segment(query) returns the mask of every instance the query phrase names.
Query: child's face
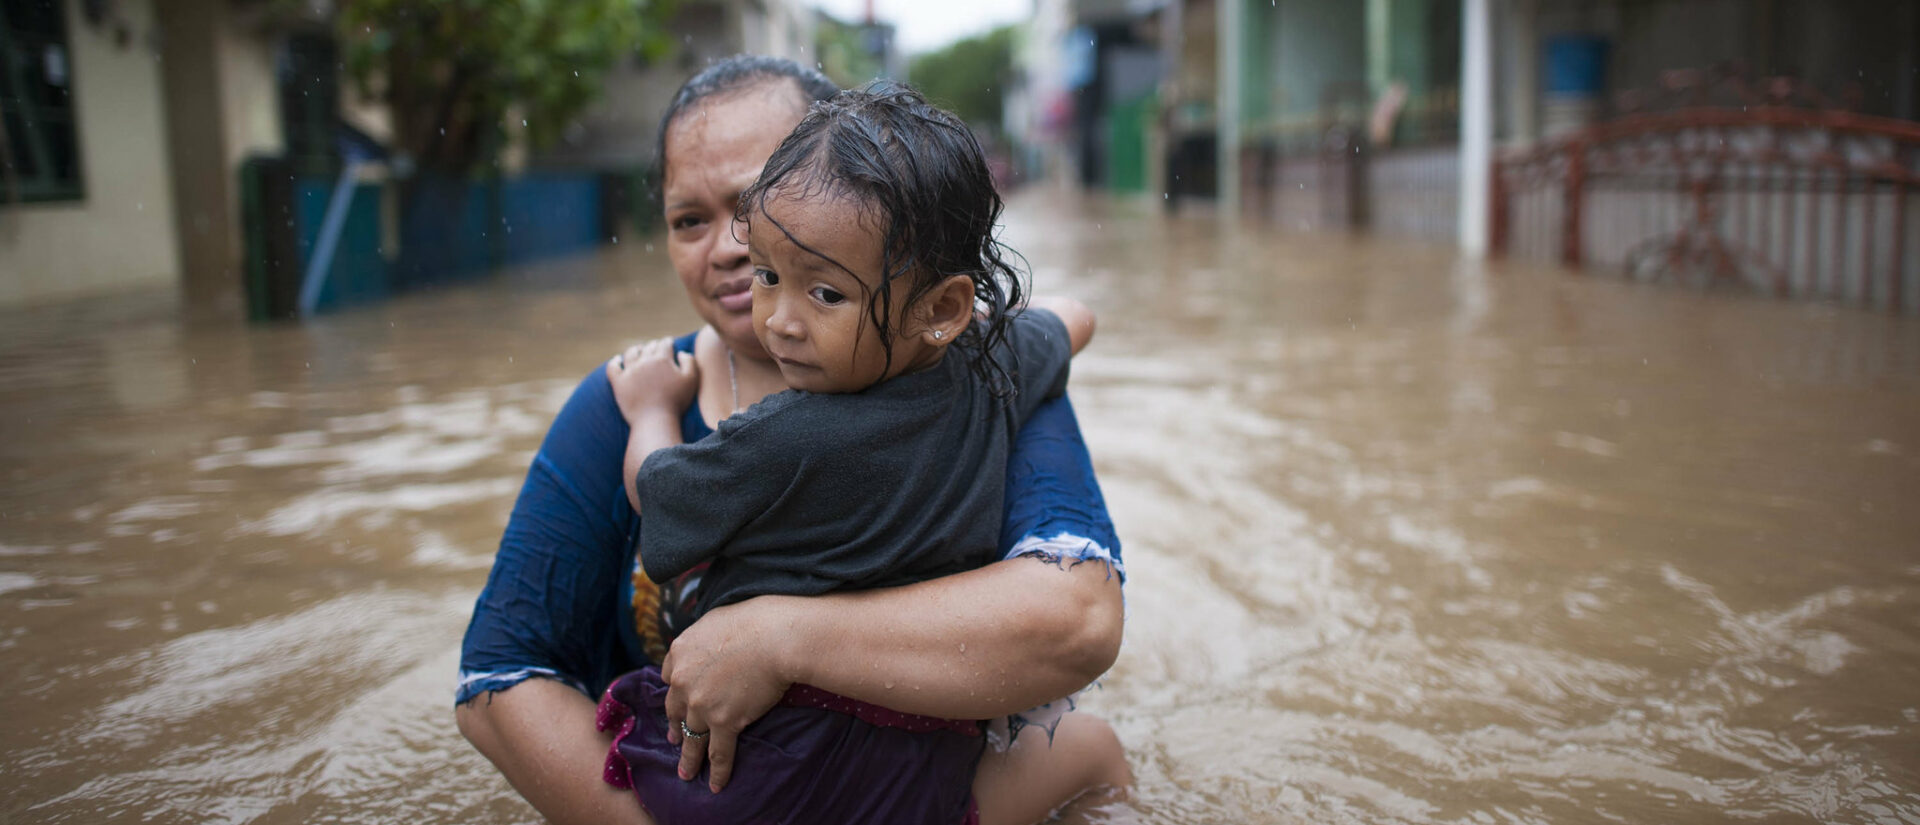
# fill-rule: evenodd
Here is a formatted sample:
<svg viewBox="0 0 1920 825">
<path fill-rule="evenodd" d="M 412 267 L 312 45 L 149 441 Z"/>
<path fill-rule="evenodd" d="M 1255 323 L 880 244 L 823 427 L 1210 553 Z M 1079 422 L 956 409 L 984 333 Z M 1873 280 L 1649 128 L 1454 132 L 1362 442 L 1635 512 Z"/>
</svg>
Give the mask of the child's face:
<svg viewBox="0 0 1920 825">
<path fill-rule="evenodd" d="M 895 282 L 889 325 L 893 328 L 894 348 L 891 371 L 877 330 L 868 317 L 868 301 L 882 278 L 882 238 L 860 206 L 844 198 L 797 198 L 776 189 L 763 200 L 764 213 L 749 216 L 748 249 L 754 272 L 752 294 L 754 328 L 765 350 L 773 357 L 789 387 L 819 393 L 857 392 L 920 365 L 926 350 L 908 332 L 912 325 L 904 314 L 907 283 Z"/>
</svg>

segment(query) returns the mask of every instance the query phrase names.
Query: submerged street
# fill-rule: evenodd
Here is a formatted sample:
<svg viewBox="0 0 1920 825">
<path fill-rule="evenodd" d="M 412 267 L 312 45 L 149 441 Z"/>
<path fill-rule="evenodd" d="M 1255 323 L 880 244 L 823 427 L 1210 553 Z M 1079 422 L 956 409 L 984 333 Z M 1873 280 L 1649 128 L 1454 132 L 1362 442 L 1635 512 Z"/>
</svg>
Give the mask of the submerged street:
<svg viewBox="0 0 1920 825">
<path fill-rule="evenodd" d="M 1535 267 L 1458 262 L 1449 248 L 1278 232 L 1158 214 L 1157 207 L 1027 191 L 1013 200 L 1006 239 L 1032 263 L 1037 290 L 1081 297 L 1101 314 L 1098 338 L 1074 364 L 1071 392 L 1125 547 L 1128 625 L 1120 661 L 1081 705 L 1114 721 L 1140 781 L 1137 818 L 1152 823 L 1920 821 L 1920 508 L 1920 317 L 1647 285 Z M 696 325 L 662 251 L 625 237 L 602 252 L 292 325 L 203 327 L 182 323 L 169 293 L 0 311 L 0 690 L 8 723 L 0 731 L 0 822 L 528 822 L 535 815 L 453 728 L 451 701 L 460 636 L 530 457 L 566 394 L 620 346 Z"/>
</svg>

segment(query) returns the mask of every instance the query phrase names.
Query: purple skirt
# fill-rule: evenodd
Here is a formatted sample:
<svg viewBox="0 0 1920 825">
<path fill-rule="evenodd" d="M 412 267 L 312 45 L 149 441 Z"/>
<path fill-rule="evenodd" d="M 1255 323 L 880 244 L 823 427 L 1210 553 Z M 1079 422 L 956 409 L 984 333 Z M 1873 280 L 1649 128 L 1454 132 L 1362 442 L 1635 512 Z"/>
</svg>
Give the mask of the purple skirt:
<svg viewBox="0 0 1920 825">
<path fill-rule="evenodd" d="M 850 823 L 953 825 L 978 822 L 970 787 L 985 744 L 978 723 L 903 714 L 805 686 L 795 686 L 774 709 L 740 733 L 732 779 L 719 795 L 708 791 L 706 767 L 692 782 L 678 779 L 680 748 L 666 741 L 665 686 L 656 667 L 625 674 L 608 688 L 599 705 L 599 728 L 616 731 L 603 776 L 609 784 L 634 789 L 641 803 L 660 825 Z"/>
</svg>

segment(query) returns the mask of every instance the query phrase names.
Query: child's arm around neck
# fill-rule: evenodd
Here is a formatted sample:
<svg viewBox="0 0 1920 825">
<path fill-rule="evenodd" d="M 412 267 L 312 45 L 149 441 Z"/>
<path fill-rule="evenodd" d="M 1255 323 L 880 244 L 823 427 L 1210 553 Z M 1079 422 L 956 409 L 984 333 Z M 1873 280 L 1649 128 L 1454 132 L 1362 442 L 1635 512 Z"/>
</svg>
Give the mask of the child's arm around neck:
<svg viewBox="0 0 1920 825">
<path fill-rule="evenodd" d="M 643 462 L 653 451 L 681 444 L 680 416 L 693 400 L 698 388 L 698 369 L 690 355 L 682 358 L 673 346 L 673 338 L 662 338 L 630 349 L 608 362 L 607 375 L 622 413 L 631 430 L 621 473 L 629 504 L 637 514 L 641 507 L 634 480 Z"/>
</svg>

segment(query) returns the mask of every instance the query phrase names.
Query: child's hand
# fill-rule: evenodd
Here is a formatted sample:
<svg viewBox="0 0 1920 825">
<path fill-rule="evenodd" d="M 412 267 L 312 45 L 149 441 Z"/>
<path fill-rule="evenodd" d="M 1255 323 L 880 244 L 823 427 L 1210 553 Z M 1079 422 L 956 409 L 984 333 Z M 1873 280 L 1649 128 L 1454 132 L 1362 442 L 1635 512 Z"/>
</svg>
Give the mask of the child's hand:
<svg viewBox="0 0 1920 825">
<path fill-rule="evenodd" d="M 1060 296 L 1035 296 L 1030 299 L 1029 306 L 1046 309 L 1055 313 L 1067 328 L 1071 353 L 1077 354 L 1090 342 L 1096 328 L 1096 317 L 1092 310 L 1077 300 Z"/>
<path fill-rule="evenodd" d="M 673 348 L 673 338 L 663 338 L 631 347 L 607 362 L 606 373 L 623 416 L 631 426 L 643 412 L 654 411 L 665 412 L 676 417 L 692 403 L 698 389 L 698 369 L 689 353 L 684 356 Z"/>
</svg>

